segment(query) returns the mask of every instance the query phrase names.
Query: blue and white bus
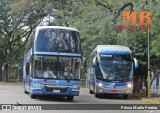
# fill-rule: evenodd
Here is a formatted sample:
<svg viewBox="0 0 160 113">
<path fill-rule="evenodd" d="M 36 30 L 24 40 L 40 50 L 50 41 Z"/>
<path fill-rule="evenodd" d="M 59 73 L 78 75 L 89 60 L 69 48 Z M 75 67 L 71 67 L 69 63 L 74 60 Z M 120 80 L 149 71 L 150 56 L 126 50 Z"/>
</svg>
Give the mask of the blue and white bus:
<svg viewBox="0 0 160 113">
<path fill-rule="evenodd" d="M 82 55 L 81 52 L 81 48 L 79 32 L 76 28 L 57 26 L 40 26 L 36 28 L 36 29 L 32 34 L 28 41 L 28 42 L 25 47 L 24 61 L 23 70 L 23 75 L 24 91 L 25 93 L 29 93 L 31 98 L 33 98 L 38 95 L 57 95 L 67 97 L 68 100 L 73 100 L 75 96 L 79 96 L 80 90 L 80 72 Z"/>
<path fill-rule="evenodd" d="M 88 74 L 88 84 L 90 92 L 90 94 L 93 94 L 94 93 L 96 97 L 98 97 L 102 94 L 123 94 L 123 98 L 128 98 L 128 94 L 132 94 L 133 86 L 133 70 L 138 67 L 138 63 L 136 59 L 134 58 L 132 58 L 132 53 L 130 49 L 128 47 L 119 45 L 98 45 L 93 51 L 90 55 L 89 61 Z"/>
</svg>

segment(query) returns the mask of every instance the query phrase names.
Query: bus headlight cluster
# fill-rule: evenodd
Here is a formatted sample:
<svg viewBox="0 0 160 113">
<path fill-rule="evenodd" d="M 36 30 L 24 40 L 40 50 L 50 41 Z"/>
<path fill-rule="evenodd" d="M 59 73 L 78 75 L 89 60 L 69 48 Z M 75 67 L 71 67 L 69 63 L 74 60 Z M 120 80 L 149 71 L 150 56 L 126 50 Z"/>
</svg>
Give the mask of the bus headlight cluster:
<svg viewBox="0 0 160 113">
<path fill-rule="evenodd" d="M 44 85 L 40 83 L 34 82 L 32 82 L 32 85 L 36 87 L 43 87 Z"/>
<path fill-rule="evenodd" d="M 96 84 L 98 85 L 96 86 L 102 87 L 104 85 L 100 82 Z"/>
<path fill-rule="evenodd" d="M 81 86 L 78 84 L 76 85 L 72 85 L 71 88 L 79 88 Z"/>
<path fill-rule="evenodd" d="M 128 88 L 132 88 L 132 84 L 130 83 L 128 83 L 127 86 Z"/>
</svg>

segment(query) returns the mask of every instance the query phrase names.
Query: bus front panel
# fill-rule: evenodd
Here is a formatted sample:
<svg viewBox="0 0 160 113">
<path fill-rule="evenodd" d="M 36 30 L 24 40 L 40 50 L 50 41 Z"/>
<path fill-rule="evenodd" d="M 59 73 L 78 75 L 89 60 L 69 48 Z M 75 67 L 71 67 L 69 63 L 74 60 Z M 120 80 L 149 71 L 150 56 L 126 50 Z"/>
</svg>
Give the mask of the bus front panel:
<svg viewBox="0 0 160 113">
<path fill-rule="evenodd" d="M 96 79 L 96 93 L 99 94 L 132 94 L 133 86 L 133 82 L 107 82 L 100 80 Z"/>
</svg>

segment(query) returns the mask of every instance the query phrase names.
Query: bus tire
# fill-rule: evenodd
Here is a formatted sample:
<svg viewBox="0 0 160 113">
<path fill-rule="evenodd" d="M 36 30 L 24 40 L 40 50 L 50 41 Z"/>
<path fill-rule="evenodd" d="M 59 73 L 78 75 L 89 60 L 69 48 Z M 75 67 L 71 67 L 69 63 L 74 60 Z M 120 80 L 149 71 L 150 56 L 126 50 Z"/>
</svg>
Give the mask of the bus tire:
<svg viewBox="0 0 160 113">
<path fill-rule="evenodd" d="M 30 98 L 34 99 L 36 96 L 35 95 L 30 93 Z"/>
<path fill-rule="evenodd" d="M 95 93 L 95 97 L 99 98 L 100 96 L 100 95 Z"/>
<path fill-rule="evenodd" d="M 123 98 L 126 99 L 128 99 L 128 94 L 123 94 Z"/>
<path fill-rule="evenodd" d="M 27 94 L 29 93 L 24 89 L 24 93 Z"/>
<path fill-rule="evenodd" d="M 27 94 L 28 94 L 28 93 L 25 88 L 25 82 L 23 86 L 24 86 L 24 93 Z"/>
<path fill-rule="evenodd" d="M 67 100 L 68 100 L 72 101 L 74 98 L 74 96 L 67 96 Z"/>
<path fill-rule="evenodd" d="M 95 94 L 94 93 L 91 89 L 89 93 L 91 94 Z"/>
</svg>

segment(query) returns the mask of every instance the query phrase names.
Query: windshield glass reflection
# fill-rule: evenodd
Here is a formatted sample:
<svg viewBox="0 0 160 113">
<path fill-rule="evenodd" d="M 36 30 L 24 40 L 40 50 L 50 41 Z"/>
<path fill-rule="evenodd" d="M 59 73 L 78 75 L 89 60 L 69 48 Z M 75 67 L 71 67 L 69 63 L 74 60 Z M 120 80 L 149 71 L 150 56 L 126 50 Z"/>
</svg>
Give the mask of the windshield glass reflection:
<svg viewBox="0 0 160 113">
<path fill-rule="evenodd" d="M 128 81 L 132 76 L 131 77 L 132 73 L 132 64 L 130 55 L 107 55 L 109 56 L 105 55 L 107 56 L 102 56 L 100 57 L 100 61 L 99 68 L 102 74 L 101 78 L 102 78 L 109 81 Z"/>
<path fill-rule="evenodd" d="M 42 29 L 39 31 L 35 41 L 35 51 L 42 52 L 57 52 L 74 53 L 79 53 L 80 51 L 80 45 L 79 34 L 78 32 L 64 29 L 55 29 L 47 28 L 49 29 L 44 28 L 46 29 Z"/>
<path fill-rule="evenodd" d="M 32 76 L 36 78 L 53 79 L 79 79 L 80 77 L 80 58 L 68 57 L 54 57 L 46 56 L 43 58 L 35 58 L 35 63 L 34 65 L 35 69 L 34 76 Z"/>
</svg>

